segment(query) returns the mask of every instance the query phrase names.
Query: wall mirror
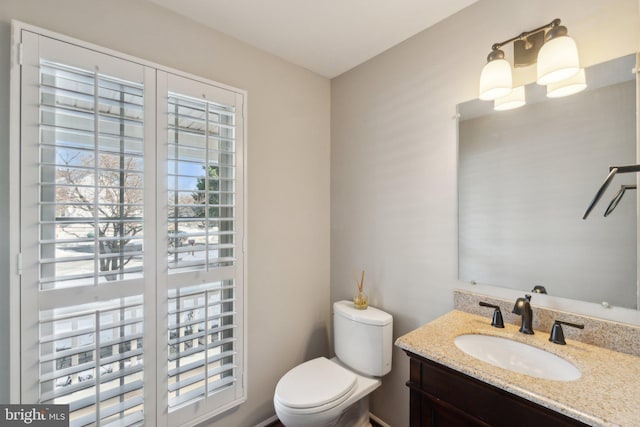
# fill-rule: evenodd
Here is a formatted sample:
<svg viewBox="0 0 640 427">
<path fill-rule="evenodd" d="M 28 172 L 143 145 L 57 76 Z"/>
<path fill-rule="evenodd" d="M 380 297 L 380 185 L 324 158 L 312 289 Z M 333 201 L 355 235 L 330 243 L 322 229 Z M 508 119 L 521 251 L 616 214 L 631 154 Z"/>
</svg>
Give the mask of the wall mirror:
<svg viewBox="0 0 640 427">
<path fill-rule="evenodd" d="M 508 287 L 529 292 L 537 285 L 544 286 L 548 294 L 590 302 L 607 302 L 613 306 L 638 309 L 637 264 L 637 190 L 626 191 L 615 210 L 606 217 L 602 216 L 621 185 L 637 185 L 637 173 L 617 175 L 598 205 L 585 221 L 581 217 L 608 173 L 610 165 L 637 164 L 635 53 L 590 67 L 586 69 L 587 89 L 571 96 L 552 99 L 546 97 L 546 88 L 534 83 L 526 87 L 526 105 L 510 111 L 493 111 L 493 102 L 474 100 L 459 105 L 458 135 L 459 257 L 459 278 L 463 281 Z"/>
</svg>

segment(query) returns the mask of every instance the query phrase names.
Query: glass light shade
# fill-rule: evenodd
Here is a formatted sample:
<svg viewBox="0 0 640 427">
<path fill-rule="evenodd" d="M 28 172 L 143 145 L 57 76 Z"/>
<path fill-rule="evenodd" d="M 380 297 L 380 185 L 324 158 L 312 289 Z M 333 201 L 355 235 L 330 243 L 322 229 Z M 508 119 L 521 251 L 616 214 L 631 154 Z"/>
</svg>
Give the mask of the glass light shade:
<svg viewBox="0 0 640 427">
<path fill-rule="evenodd" d="M 502 111 L 514 109 L 525 105 L 525 90 L 524 86 L 520 86 L 513 89 L 511 93 L 505 96 L 494 100 L 494 110 L 498 111 Z"/>
<path fill-rule="evenodd" d="M 561 36 L 552 39 L 544 44 L 540 50 L 537 60 L 537 83 L 541 85 L 546 85 L 564 80 L 572 76 L 578 72 L 580 68 L 577 47 L 573 39 L 567 36 Z"/>
<path fill-rule="evenodd" d="M 482 100 L 492 100 L 509 94 L 512 89 L 512 73 L 510 63 L 503 59 L 496 59 L 487 63 L 482 70 L 480 78 L 480 91 L 479 98 Z"/>
<path fill-rule="evenodd" d="M 584 69 L 580 69 L 575 75 L 559 82 L 550 84 L 547 87 L 547 97 L 552 98 L 557 98 L 571 95 L 579 92 L 583 90 L 587 87 Z"/>
</svg>

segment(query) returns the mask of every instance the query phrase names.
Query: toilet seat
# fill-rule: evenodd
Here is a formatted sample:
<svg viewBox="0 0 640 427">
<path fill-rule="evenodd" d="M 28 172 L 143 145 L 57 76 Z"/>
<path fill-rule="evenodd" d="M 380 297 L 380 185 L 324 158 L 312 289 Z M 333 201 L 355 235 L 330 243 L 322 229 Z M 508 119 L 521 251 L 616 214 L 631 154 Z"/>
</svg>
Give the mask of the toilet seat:
<svg viewBox="0 0 640 427">
<path fill-rule="evenodd" d="M 280 404 L 286 407 L 289 412 L 297 414 L 309 414 L 328 410 L 339 405 L 351 396 L 357 386 L 357 378 L 354 373 L 324 357 L 320 357 L 301 364 L 292 369 L 281 378 L 276 387 L 275 398 Z"/>
</svg>

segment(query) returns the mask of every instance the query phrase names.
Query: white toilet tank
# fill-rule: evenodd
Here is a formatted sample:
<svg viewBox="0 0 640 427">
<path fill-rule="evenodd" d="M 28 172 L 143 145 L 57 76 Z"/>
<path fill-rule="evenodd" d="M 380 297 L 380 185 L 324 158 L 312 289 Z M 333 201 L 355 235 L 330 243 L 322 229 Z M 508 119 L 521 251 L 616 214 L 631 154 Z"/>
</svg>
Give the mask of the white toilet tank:
<svg viewBox="0 0 640 427">
<path fill-rule="evenodd" d="M 393 320 L 390 314 L 371 306 L 364 310 L 354 308 L 352 301 L 338 301 L 333 304 L 334 336 L 334 345 L 336 355 L 341 362 L 359 372 L 366 375 L 380 377 L 390 372 L 392 359 L 392 338 Z"/>
</svg>

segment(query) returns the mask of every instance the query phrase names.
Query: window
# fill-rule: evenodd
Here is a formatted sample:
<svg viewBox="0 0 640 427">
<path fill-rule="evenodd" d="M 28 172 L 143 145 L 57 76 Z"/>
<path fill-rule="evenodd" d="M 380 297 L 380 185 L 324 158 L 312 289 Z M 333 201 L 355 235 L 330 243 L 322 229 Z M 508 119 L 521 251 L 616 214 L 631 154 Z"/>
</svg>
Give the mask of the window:
<svg viewBox="0 0 640 427">
<path fill-rule="evenodd" d="M 12 180 L 19 183 L 21 205 L 12 214 L 12 224 L 19 224 L 21 271 L 18 278 L 20 289 L 20 400 L 25 403 L 69 403 L 72 426 L 99 425 L 192 425 L 242 402 L 245 396 L 244 307 L 244 93 L 97 48 L 21 24 L 15 31 L 21 46 L 20 92 L 20 168 L 12 170 Z"/>
</svg>

